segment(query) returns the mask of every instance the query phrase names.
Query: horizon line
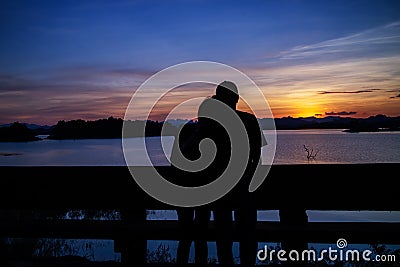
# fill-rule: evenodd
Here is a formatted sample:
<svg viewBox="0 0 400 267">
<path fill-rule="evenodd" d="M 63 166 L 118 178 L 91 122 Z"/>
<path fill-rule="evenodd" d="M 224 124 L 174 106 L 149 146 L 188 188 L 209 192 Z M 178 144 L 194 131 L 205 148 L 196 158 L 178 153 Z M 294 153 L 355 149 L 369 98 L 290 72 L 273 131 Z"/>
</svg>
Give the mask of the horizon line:
<svg viewBox="0 0 400 267">
<path fill-rule="evenodd" d="M 288 115 L 289 116 L 277 117 L 273 117 L 271 118 L 267 117 L 261 118 L 257 118 L 258 120 L 269 119 L 310 119 L 338 118 L 349 119 L 367 119 L 372 117 L 383 116 L 387 117 L 388 118 L 393 118 L 400 117 L 400 115 L 394 116 L 390 116 L 383 114 L 375 114 L 377 115 L 372 115 L 364 117 L 354 117 L 347 115 L 327 115 L 319 116 L 295 117 Z M 10 124 L 17 123 L 26 124 L 30 124 L 42 126 L 52 126 L 57 124 L 58 122 L 63 121 L 67 122 L 69 121 L 73 121 L 82 120 L 86 122 L 102 120 L 106 120 L 111 118 L 116 119 L 120 119 L 124 121 L 124 118 L 109 116 L 110 117 L 106 117 L 94 119 L 84 119 L 80 118 L 67 120 L 58 120 L 56 123 L 52 124 L 30 123 L 17 120 L 15 121 L 9 122 L 4 123 L 0 122 L 0 126 Z M 137 119 L 135 120 L 125 120 L 128 121 L 146 121 L 161 122 L 165 122 L 165 120 L 156 120 L 146 119 L 148 120 L 142 119 Z M 189 119 L 185 118 L 177 118 L 175 119 L 170 119 L 166 121 L 170 121 L 177 120 L 190 121 L 194 121 L 198 119 L 196 118 Z"/>
</svg>

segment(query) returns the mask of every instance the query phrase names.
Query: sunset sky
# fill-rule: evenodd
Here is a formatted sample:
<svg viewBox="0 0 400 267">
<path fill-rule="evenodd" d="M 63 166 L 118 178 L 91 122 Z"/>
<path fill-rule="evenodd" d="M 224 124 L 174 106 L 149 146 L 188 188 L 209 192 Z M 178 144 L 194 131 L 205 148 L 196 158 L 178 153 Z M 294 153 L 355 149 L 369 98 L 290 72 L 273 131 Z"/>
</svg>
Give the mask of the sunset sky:
<svg viewBox="0 0 400 267">
<path fill-rule="evenodd" d="M 400 116 L 400 1 L 351 1 L 207 1 L 201 0 L 173 1 L 29 1 L 7 0 L 0 3 L 0 124 L 16 121 L 43 124 L 54 124 L 59 120 L 83 119 L 90 120 L 110 117 L 122 117 L 133 93 L 150 76 L 171 65 L 196 60 L 221 62 L 238 69 L 250 77 L 262 90 L 269 103 L 275 117 L 323 116 L 332 115 L 363 117 L 379 114 L 391 116 Z M 212 94 L 212 87 L 194 85 L 178 89 L 164 100 L 169 103 L 177 103 L 189 97 L 207 96 Z M 180 114 L 182 118 L 191 117 L 189 110 Z"/>
</svg>

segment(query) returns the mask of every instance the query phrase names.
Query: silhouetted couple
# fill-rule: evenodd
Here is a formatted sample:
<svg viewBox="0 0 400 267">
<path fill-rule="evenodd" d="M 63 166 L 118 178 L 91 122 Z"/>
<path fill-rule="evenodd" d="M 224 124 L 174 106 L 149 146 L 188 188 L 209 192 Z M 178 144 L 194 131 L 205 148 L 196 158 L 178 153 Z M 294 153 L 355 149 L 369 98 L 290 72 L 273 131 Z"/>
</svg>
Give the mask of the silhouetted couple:
<svg viewBox="0 0 400 267">
<path fill-rule="evenodd" d="M 237 116 L 244 127 L 232 131 L 237 131 L 244 130 L 247 138 L 238 141 L 249 147 L 249 155 L 246 168 L 238 184 L 225 196 L 212 203 L 194 208 L 179 208 L 177 212 L 182 231 L 177 254 L 177 264 L 184 267 L 188 261 L 191 242 L 194 241 L 196 266 L 206 266 L 208 261 L 207 232 L 211 211 L 213 212 L 216 229 L 216 240 L 218 261 L 221 266 L 234 266 L 232 249 L 233 241 L 232 233 L 233 229 L 232 211 L 234 211 L 235 224 L 238 228 L 240 247 L 240 259 L 241 265 L 246 267 L 255 265 L 257 249 L 257 242 L 254 236 L 254 230 L 257 220 L 257 211 L 252 199 L 253 195 L 247 191 L 254 172 L 260 161 L 261 147 L 266 145 L 266 141 L 255 116 L 249 113 L 235 110 L 239 99 L 238 89 L 234 83 L 225 80 L 217 86 L 215 95 L 204 100 L 198 111 L 198 124 L 189 123 L 184 125 L 179 134 L 179 142 L 175 142 L 171 160 L 173 165 L 174 153 L 178 147 L 183 155 L 190 160 L 199 159 L 201 155 L 199 147 L 202 140 L 210 139 L 215 145 L 215 156 L 209 165 L 205 168 L 196 172 L 182 173 L 180 184 L 184 186 L 198 186 L 205 185 L 217 179 L 225 172 L 231 160 L 232 145 L 238 144 L 231 144 L 231 135 L 227 132 L 228 127 L 232 130 L 232 125 L 235 119 L 228 116 Z M 221 121 L 215 120 L 214 113 L 218 113 L 224 109 L 229 108 L 232 112 Z M 232 199 L 233 193 L 236 197 Z"/>
</svg>

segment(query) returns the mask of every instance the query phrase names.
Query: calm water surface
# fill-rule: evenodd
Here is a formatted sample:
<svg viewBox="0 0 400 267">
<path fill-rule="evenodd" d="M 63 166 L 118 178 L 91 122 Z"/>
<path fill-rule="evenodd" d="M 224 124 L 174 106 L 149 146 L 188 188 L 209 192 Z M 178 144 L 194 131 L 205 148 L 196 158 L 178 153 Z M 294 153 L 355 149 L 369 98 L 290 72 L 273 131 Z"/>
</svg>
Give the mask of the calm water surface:
<svg viewBox="0 0 400 267">
<path fill-rule="evenodd" d="M 273 164 L 282 164 L 335 163 L 366 163 L 389 162 L 400 162 L 400 132 L 360 133 L 345 133 L 340 130 L 286 130 L 277 132 L 276 152 Z M 122 166 L 126 165 L 123 154 L 121 139 L 85 139 L 83 140 L 45 140 L 33 142 L 13 143 L 0 142 L 0 166 L 44 166 L 55 165 L 68 166 L 72 165 L 105 166 Z M 169 165 L 168 158 L 172 147 L 173 137 L 164 137 L 162 143 L 165 150 L 166 158 L 161 147 L 159 137 L 149 137 L 147 143 L 150 157 L 155 165 Z M 136 165 L 151 165 L 151 161 L 145 156 L 144 138 L 132 138 L 128 140 L 131 154 L 135 156 L 132 162 Z M 263 163 L 269 162 L 265 157 L 273 144 L 271 134 L 265 130 L 266 138 L 270 145 L 262 148 Z M 308 162 L 306 157 L 307 153 L 304 149 L 304 145 L 317 154 L 315 161 Z"/>
</svg>

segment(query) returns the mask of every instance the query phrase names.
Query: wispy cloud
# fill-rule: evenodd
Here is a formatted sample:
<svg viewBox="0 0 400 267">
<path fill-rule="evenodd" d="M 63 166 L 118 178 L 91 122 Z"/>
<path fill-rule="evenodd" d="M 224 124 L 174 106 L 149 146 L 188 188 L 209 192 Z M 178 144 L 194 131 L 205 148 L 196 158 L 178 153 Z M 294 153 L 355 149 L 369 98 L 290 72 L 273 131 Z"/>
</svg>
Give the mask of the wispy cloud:
<svg viewBox="0 0 400 267">
<path fill-rule="evenodd" d="M 304 114 L 303 110 L 308 109 L 310 114 L 319 113 L 323 114 L 332 110 L 346 110 L 350 105 L 353 111 L 357 111 L 357 115 L 372 115 L 380 113 L 385 114 L 398 115 L 399 105 L 396 101 L 387 101 L 398 97 L 392 93 L 399 93 L 400 81 L 400 20 L 393 23 L 367 30 L 347 36 L 307 45 L 299 46 L 283 51 L 277 56 L 264 61 L 264 64 L 252 69 L 246 70 L 250 75 L 263 90 L 273 110 L 277 112 L 279 117 L 285 109 L 291 115 Z"/>
<path fill-rule="evenodd" d="M 54 124 L 59 120 L 80 119 L 97 119 L 111 116 L 118 117 L 124 117 L 125 111 L 134 92 L 145 80 L 156 72 L 145 69 L 99 66 L 77 66 L 73 68 L 62 68 L 49 71 L 20 76 L 0 75 L 0 113 L 2 122 L 12 122 L 17 120 L 27 122 Z M 214 87 L 209 85 L 193 84 L 175 88 L 158 101 L 154 107 L 154 112 L 150 115 L 152 119 L 159 119 L 180 103 L 192 98 L 208 96 L 213 93 Z M 135 108 L 135 117 L 140 118 L 145 118 L 145 112 L 149 104 L 145 97 Z M 188 116 L 193 117 L 197 114 L 189 114 L 186 109 L 177 110 L 179 116 L 183 118 Z M 146 97 L 150 99 L 159 93 L 155 91 L 149 91 Z M 197 111 L 196 107 L 192 107 L 193 111 Z"/>
<path fill-rule="evenodd" d="M 126 107 L 134 91 L 150 72 L 140 70 L 87 66 L 79 66 L 72 68 L 54 69 L 46 72 L 32 73 L 21 75 L 0 75 L 0 106 L 1 120 L 9 122 L 18 120 L 29 122 L 53 124 L 59 120 L 64 120 L 80 118 L 87 119 L 94 119 L 111 116 L 122 117 Z"/>
<path fill-rule="evenodd" d="M 351 111 L 347 112 L 349 111 L 344 111 L 336 112 L 333 111 L 329 112 L 325 112 L 325 115 L 328 116 L 348 116 L 357 114 L 357 112 Z"/>
<path fill-rule="evenodd" d="M 400 21 L 387 25 L 347 36 L 309 45 L 295 47 L 283 52 L 272 62 L 242 70 L 252 78 L 261 88 L 267 97 L 271 107 L 278 117 L 299 114 L 308 107 L 310 114 L 343 115 L 363 115 L 369 112 L 398 115 L 400 92 Z M 24 121 L 53 123 L 60 119 L 73 119 L 80 118 L 93 119 L 110 116 L 121 117 L 134 91 L 143 82 L 158 70 L 119 66 L 85 65 L 85 66 L 68 67 L 21 75 L 0 74 L 0 111 L 2 121 L 26 120 Z M 206 88 L 196 88 L 196 91 L 179 88 L 164 97 L 165 101 L 157 106 L 159 114 L 167 114 L 171 107 L 191 97 L 210 95 L 210 90 Z M 144 108 L 140 105 L 146 105 L 144 100 L 137 108 L 138 112 Z M 220 73 L 214 73 L 220 77 L 226 77 Z M 182 116 L 188 111 L 182 110 Z M 352 110 L 350 111 L 338 111 L 334 110 Z"/>
<path fill-rule="evenodd" d="M 320 91 L 317 93 L 322 94 L 353 94 L 366 93 L 370 93 L 375 91 L 379 91 L 381 89 L 371 89 L 367 90 L 363 90 L 349 91 Z"/>
<path fill-rule="evenodd" d="M 282 52 L 279 56 L 280 59 L 293 60 L 299 60 L 304 59 L 309 60 L 315 58 L 323 59 L 324 58 L 329 59 L 341 57 L 344 58 L 351 58 L 363 56 L 370 57 L 376 55 L 383 56 L 393 54 L 398 54 L 400 51 L 400 20 L 380 27 L 374 28 L 350 35 L 313 44 L 295 47 L 287 51 Z"/>
<path fill-rule="evenodd" d="M 399 95 L 390 97 L 390 99 L 400 98 L 400 93 Z"/>
</svg>

